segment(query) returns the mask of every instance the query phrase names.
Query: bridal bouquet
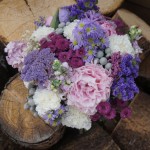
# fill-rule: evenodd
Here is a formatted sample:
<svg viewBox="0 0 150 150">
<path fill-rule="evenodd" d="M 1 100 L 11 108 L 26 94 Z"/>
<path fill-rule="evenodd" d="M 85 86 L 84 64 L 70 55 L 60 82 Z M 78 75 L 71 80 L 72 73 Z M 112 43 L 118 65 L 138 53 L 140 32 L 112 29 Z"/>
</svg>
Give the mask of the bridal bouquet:
<svg viewBox="0 0 150 150">
<path fill-rule="evenodd" d="M 119 116 L 124 119 L 129 117 L 131 114 L 131 110 L 128 106 L 128 103 L 133 99 L 135 94 L 139 92 L 134 80 L 138 75 L 140 59 L 139 58 L 139 54 L 143 51 L 138 45 L 138 41 L 141 36 L 141 31 L 137 26 L 132 26 L 126 34 L 117 33 L 118 23 L 102 15 L 96 5 L 98 0 L 76 0 L 77 4 L 60 8 L 56 13 L 54 17 L 49 17 L 46 19 L 40 16 L 39 20 L 35 21 L 36 30 L 31 33 L 27 30 L 22 40 L 10 42 L 5 49 L 7 53 L 7 61 L 13 67 L 18 69 L 21 75 L 21 78 L 29 92 L 24 108 L 32 111 L 34 116 L 39 116 L 48 124 L 52 126 L 62 125 L 74 128 L 90 130 L 92 121 L 105 120 L 105 119 L 110 120 Z"/>
</svg>

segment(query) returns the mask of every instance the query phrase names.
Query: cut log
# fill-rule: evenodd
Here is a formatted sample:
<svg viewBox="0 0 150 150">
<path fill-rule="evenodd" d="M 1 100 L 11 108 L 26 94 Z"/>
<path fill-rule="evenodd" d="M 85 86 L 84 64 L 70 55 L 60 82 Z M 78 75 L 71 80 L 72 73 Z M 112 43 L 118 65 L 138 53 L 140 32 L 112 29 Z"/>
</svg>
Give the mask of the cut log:
<svg viewBox="0 0 150 150">
<path fill-rule="evenodd" d="M 106 15 L 112 15 L 121 5 L 124 1 L 125 0 L 98 0 L 98 6 L 99 6 L 102 13 Z"/>
<path fill-rule="evenodd" d="M 68 130 L 64 136 L 64 137 L 58 144 L 53 147 L 52 146 L 52 150 L 120 150 L 120 149 L 117 145 L 113 140 L 109 134 L 105 131 L 97 124 L 93 124 L 92 128 L 88 131 L 83 133 L 84 134 L 78 134 L 78 131 L 74 129 L 68 129 Z"/>
<path fill-rule="evenodd" d="M 45 124 L 43 120 L 38 117 L 34 117 L 32 113 L 28 110 L 24 110 L 23 106 L 26 101 L 26 98 L 28 94 L 28 92 L 23 83 L 21 80 L 19 75 L 17 75 L 12 79 L 10 80 L 5 89 L 3 92 L 0 103 L 0 122 L 1 128 L 4 133 L 8 135 L 8 137 L 17 143 L 29 148 L 36 149 L 44 149 L 50 147 L 59 141 L 59 140 L 62 136 L 64 132 L 64 127 L 60 126 L 54 128 Z"/>
<path fill-rule="evenodd" d="M 119 145 L 121 149 L 126 150 L 149 150 L 150 148 L 150 121 L 149 117 L 150 111 L 150 95 L 147 94 L 143 92 L 140 92 L 135 98 L 132 104 L 131 103 L 131 107 L 133 111 L 132 117 L 128 119 L 122 120 L 120 122 L 116 127 L 112 135 L 115 142 Z"/>
<path fill-rule="evenodd" d="M 131 12 L 127 10 L 123 9 L 119 9 L 121 10 L 118 10 L 116 14 L 114 15 L 113 19 L 120 19 L 129 27 L 133 25 L 137 25 L 142 31 L 143 38 L 139 41 L 139 44 L 142 49 L 143 47 L 143 52 L 140 56 L 142 60 L 148 55 L 149 52 L 150 54 L 150 26 L 146 24 L 143 20 Z"/>
<path fill-rule="evenodd" d="M 75 4 L 75 0 L 42 0 L 42 3 L 41 0 L 2 0 L 4 1 L 0 1 L 0 35 L 3 35 L 9 41 L 20 40 L 22 35 L 24 34 L 25 30 L 29 30 L 32 32 L 35 28 L 34 24 L 33 22 L 38 19 L 39 16 L 43 16 L 47 17 L 55 14 L 56 10 L 60 7 L 68 5 Z M 102 14 L 106 14 L 105 15 L 113 12 L 119 7 L 124 0 L 99 0 L 98 6 L 102 9 L 101 10 Z"/>
</svg>

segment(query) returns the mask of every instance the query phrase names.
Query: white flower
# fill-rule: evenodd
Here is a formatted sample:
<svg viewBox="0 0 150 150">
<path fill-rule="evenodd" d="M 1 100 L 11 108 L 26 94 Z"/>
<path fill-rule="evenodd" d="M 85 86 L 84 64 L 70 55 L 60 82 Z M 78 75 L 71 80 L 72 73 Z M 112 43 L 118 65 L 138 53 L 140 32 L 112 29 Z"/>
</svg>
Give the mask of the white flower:
<svg viewBox="0 0 150 150">
<path fill-rule="evenodd" d="M 79 20 L 75 20 L 75 21 L 64 27 L 64 36 L 68 39 L 72 41 L 74 40 L 73 34 L 73 30 L 74 30 Z"/>
<path fill-rule="evenodd" d="M 58 109 L 60 106 L 60 102 L 61 100 L 58 94 L 52 91 L 45 89 L 37 89 L 33 97 L 33 99 L 36 105 L 36 110 L 40 116 L 44 115 L 47 111 L 52 110 Z"/>
<path fill-rule="evenodd" d="M 40 27 L 36 30 L 34 31 L 30 38 L 31 39 L 36 41 L 40 41 L 42 38 L 46 38 L 50 33 L 54 32 L 54 28 L 43 26 L 41 27 Z"/>
<path fill-rule="evenodd" d="M 68 111 L 67 113 L 63 115 L 62 120 L 62 124 L 72 128 L 83 129 L 83 128 L 87 130 L 89 130 L 91 127 L 91 120 L 89 116 L 83 113 L 76 108 L 72 106 L 70 106 L 68 107 Z"/>
<path fill-rule="evenodd" d="M 109 45 L 110 49 L 111 49 L 112 53 L 118 52 L 122 53 L 120 54 L 123 55 L 127 53 L 132 55 L 133 56 L 135 55 L 135 51 L 134 48 L 133 48 L 131 43 L 129 39 L 129 37 L 126 33 L 126 35 L 113 35 L 109 37 L 109 43 L 110 41 Z"/>
</svg>

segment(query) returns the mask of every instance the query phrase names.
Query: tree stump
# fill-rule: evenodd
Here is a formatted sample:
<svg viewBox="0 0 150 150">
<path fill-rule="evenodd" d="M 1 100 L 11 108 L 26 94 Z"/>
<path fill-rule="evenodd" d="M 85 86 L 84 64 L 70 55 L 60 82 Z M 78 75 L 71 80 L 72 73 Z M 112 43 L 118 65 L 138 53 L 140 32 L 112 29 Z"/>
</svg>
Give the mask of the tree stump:
<svg viewBox="0 0 150 150">
<path fill-rule="evenodd" d="M 55 128 L 50 126 L 46 125 L 43 120 L 38 117 L 34 117 L 32 113 L 28 110 L 24 110 L 24 103 L 26 102 L 26 98 L 28 94 L 28 92 L 23 83 L 21 80 L 19 75 L 17 75 L 11 79 L 6 86 L 4 91 L 3 92 L 0 103 L 0 124 L 3 131 L 6 134 L 15 142 L 24 146 L 27 147 L 34 149 L 45 149 L 52 146 L 53 145 L 59 141 L 62 136 L 64 132 L 64 127 L 60 126 Z"/>
</svg>

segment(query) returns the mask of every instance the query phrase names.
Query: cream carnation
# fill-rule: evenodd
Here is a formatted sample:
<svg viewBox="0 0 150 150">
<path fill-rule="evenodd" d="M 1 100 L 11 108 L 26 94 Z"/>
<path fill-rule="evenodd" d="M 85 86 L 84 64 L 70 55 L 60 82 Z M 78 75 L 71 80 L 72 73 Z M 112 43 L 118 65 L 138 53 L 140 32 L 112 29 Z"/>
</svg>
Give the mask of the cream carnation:
<svg viewBox="0 0 150 150">
<path fill-rule="evenodd" d="M 83 128 L 87 130 L 89 130 L 91 127 L 91 120 L 89 116 L 83 113 L 76 108 L 72 106 L 69 106 L 68 108 L 68 112 L 63 115 L 62 120 L 62 124 L 72 128 L 83 129 Z"/>
<path fill-rule="evenodd" d="M 96 107 L 100 102 L 105 101 L 110 97 L 110 90 L 112 83 L 112 79 L 109 75 L 111 74 L 101 66 L 94 64 L 88 64 L 86 65 L 81 67 L 74 70 L 74 71 L 71 78 L 72 83 L 69 90 L 67 94 L 67 100 L 68 98 L 67 104 L 73 106 L 77 107 L 80 111 L 88 115 L 94 115 L 96 112 Z"/>
<path fill-rule="evenodd" d="M 74 30 L 79 20 L 75 20 L 75 21 L 71 23 L 67 26 L 64 28 L 64 36 L 68 39 L 72 41 L 74 40 L 73 34 L 73 30 Z"/>
<path fill-rule="evenodd" d="M 35 30 L 31 36 L 31 39 L 37 41 L 39 41 L 43 38 L 47 37 L 50 33 L 54 32 L 54 28 L 43 26 L 41 27 L 40 27 L 36 30 Z"/>
<path fill-rule="evenodd" d="M 129 39 L 129 37 L 126 33 L 126 35 L 113 35 L 109 37 L 109 42 L 110 42 L 109 46 L 112 52 L 112 53 L 119 52 L 123 55 L 127 53 L 133 55 L 133 56 L 135 55 L 135 51 L 134 48 L 133 48 L 131 43 Z"/>
<path fill-rule="evenodd" d="M 47 111 L 51 110 L 55 110 L 59 108 L 60 106 L 60 102 L 61 100 L 58 94 L 52 91 L 45 89 L 37 89 L 33 97 L 33 99 L 36 105 L 36 110 L 40 116 L 45 114 Z"/>
</svg>

